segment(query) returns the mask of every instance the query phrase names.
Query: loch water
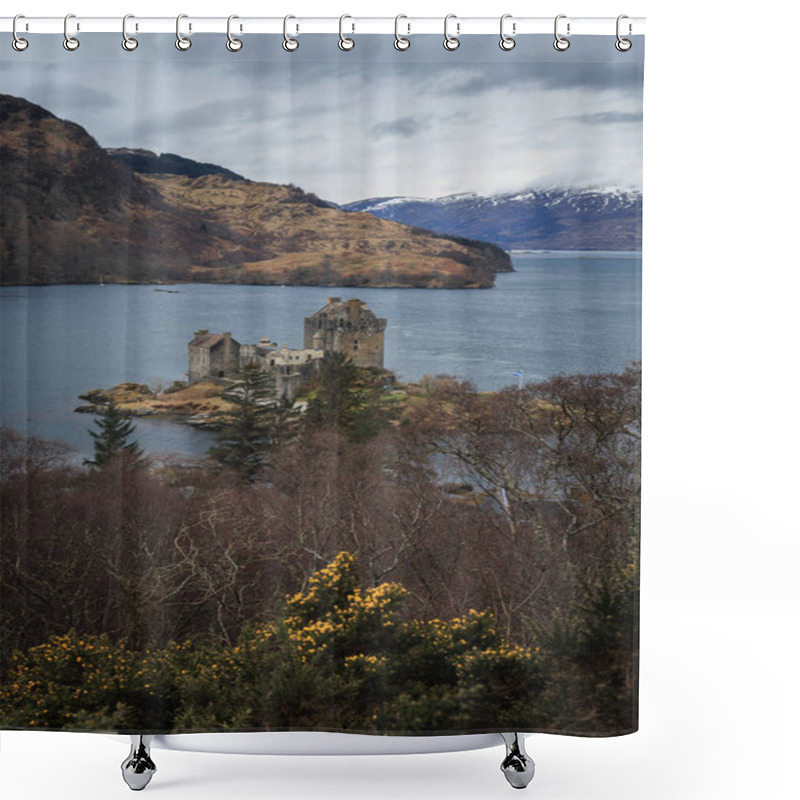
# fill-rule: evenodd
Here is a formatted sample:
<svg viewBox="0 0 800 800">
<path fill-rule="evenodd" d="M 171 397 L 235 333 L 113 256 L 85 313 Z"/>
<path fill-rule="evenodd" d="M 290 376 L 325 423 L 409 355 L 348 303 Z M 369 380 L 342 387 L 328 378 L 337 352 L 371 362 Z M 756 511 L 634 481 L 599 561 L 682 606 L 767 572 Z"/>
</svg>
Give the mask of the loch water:
<svg viewBox="0 0 800 800">
<path fill-rule="evenodd" d="M 417 381 L 424 375 L 448 374 L 472 380 L 480 390 L 493 390 L 520 381 L 535 381 L 557 374 L 619 371 L 641 355 L 641 253 L 628 252 L 512 253 L 515 272 L 498 275 L 495 288 L 483 290 L 373 289 L 196 284 L 167 286 L 71 285 L 2 287 L 0 296 L 0 423 L 23 433 L 68 442 L 80 457 L 91 454 L 91 416 L 74 413 L 81 393 L 127 381 L 168 384 L 186 378 L 189 342 L 196 330 L 228 331 L 241 343 L 257 342 L 263 336 L 290 347 L 302 347 L 303 319 L 323 306 L 328 296 L 360 297 L 377 316 L 386 317 L 385 365 L 403 381 Z M 137 439 L 148 453 L 174 452 L 184 456 L 202 455 L 213 442 L 213 434 L 156 418 L 137 418 Z"/>
</svg>

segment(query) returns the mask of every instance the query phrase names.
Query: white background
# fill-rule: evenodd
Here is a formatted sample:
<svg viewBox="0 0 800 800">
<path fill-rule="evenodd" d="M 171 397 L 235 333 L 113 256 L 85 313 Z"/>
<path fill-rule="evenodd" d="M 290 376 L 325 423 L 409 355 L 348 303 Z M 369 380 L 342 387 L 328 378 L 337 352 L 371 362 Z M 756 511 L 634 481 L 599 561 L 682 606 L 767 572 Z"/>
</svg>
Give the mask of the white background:
<svg viewBox="0 0 800 800">
<path fill-rule="evenodd" d="M 348 0 L 345 6 L 319 0 L 293 0 L 288 4 L 237 2 L 236 7 L 214 2 L 57 2 L 30 0 L 2 13 L 33 16 L 96 15 L 174 16 L 183 12 L 208 16 L 357 15 L 492 16 L 507 12 L 519 15 L 646 16 L 644 335 L 645 399 L 641 732 L 627 738 L 599 740 L 534 735 L 528 743 L 537 763 L 537 777 L 526 792 L 539 800 L 737 800 L 754 797 L 776 800 L 798 797 L 796 716 L 800 713 L 796 659 L 800 601 L 796 579 L 799 550 L 796 500 L 798 437 L 797 355 L 798 245 L 791 239 L 797 224 L 796 77 L 797 4 L 774 7 L 728 3 L 570 1 L 566 4 L 510 2 L 502 8 L 485 0 L 405 0 L 402 4 Z M 251 798 L 456 798 L 463 800 L 509 797 L 511 792 L 498 769 L 501 748 L 473 753 L 391 757 L 311 758 L 228 756 L 155 752 L 159 771 L 146 793 L 155 800 Z M 3 732 L 0 754 L 0 789 L 4 798 L 104 799 L 129 796 L 118 771 L 127 745 L 92 735 Z"/>
</svg>

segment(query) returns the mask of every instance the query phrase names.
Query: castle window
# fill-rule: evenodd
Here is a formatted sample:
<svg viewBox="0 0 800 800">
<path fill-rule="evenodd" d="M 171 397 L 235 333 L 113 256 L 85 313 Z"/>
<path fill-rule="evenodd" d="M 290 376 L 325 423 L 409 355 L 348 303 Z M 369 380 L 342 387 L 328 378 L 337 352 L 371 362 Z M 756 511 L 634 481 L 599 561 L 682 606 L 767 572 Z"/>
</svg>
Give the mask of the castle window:
<svg viewBox="0 0 800 800">
<path fill-rule="evenodd" d="M 359 349 L 359 344 L 358 340 L 354 340 L 353 343 L 353 350 L 356 351 Z"/>
</svg>

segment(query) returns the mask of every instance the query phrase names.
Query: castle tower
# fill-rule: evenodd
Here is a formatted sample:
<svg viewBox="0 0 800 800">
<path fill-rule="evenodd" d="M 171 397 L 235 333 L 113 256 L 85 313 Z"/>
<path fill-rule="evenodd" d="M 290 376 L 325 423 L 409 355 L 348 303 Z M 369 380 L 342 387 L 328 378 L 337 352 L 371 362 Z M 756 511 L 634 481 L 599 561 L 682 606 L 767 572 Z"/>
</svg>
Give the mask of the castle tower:
<svg viewBox="0 0 800 800">
<path fill-rule="evenodd" d="M 384 368 L 384 333 L 386 326 L 386 319 L 376 317 L 374 313 L 367 308 L 366 303 L 356 298 L 352 298 L 345 301 L 338 297 L 329 297 L 325 306 L 304 320 L 304 347 L 310 349 L 320 349 L 342 353 L 352 360 L 355 366 Z"/>
<path fill-rule="evenodd" d="M 209 378 L 220 378 L 229 377 L 239 372 L 240 345 L 232 336 L 230 332 L 219 334 L 213 334 L 206 330 L 201 330 L 196 332 L 194 337 L 189 344 L 189 369 L 188 376 L 190 384 Z"/>
</svg>

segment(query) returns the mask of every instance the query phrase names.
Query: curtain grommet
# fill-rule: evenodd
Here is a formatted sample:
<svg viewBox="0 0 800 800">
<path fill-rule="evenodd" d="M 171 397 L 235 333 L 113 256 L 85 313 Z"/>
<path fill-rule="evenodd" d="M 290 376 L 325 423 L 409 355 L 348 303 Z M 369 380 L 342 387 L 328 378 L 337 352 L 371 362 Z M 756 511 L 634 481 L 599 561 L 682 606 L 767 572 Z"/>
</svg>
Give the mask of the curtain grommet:
<svg viewBox="0 0 800 800">
<path fill-rule="evenodd" d="M 571 46 L 568 37 L 570 33 L 571 24 L 567 21 L 566 32 L 567 36 L 561 36 L 558 29 L 559 25 L 559 20 L 568 18 L 566 14 L 560 14 L 555 17 L 554 24 L 554 34 L 555 38 L 553 46 L 557 51 L 562 52 L 566 51 Z"/>
<path fill-rule="evenodd" d="M 18 52 L 23 52 L 28 48 L 29 44 L 28 40 L 19 36 L 17 32 L 17 21 L 26 17 L 23 15 L 19 14 L 14 16 L 12 26 L 12 36 L 13 34 L 12 45 L 13 49 Z"/>
<path fill-rule="evenodd" d="M 451 36 L 448 29 L 449 21 L 451 19 L 457 19 L 457 14 L 447 14 L 444 20 L 444 38 L 443 45 L 445 49 L 451 52 L 457 50 L 460 45 L 460 40 L 457 38 L 460 31 L 460 24 L 457 20 L 456 27 L 456 36 Z"/>
<path fill-rule="evenodd" d="M 395 49 L 401 52 L 408 50 L 411 43 L 409 38 L 400 36 L 399 31 L 399 21 L 402 19 L 407 19 L 407 15 L 396 15 L 395 22 L 395 29 L 394 33 L 395 37 L 394 44 Z M 410 34 L 410 24 L 407 23 L 408 31 L 407 35 Z"/>
<path fill-rule="evenodd" d="M 511 14 L 503 14 L 500 19 L 500 36 L 499 47 L 506 52 L 513 50 L 516 45 L 516 41 L 513 37 L 505 33 L 504 28 L 505 20 L 513 18 Z M 516 24 L 512 22 L 512 34 L 516 33 Z"/>
<path fill-rule="evenodd" d="M 339 40 L 338 45 L 341 50 L 346 52 L 352 50 L 355 45 L 354 39 L 344 36 L 343 29 L 343 24 L 345 19 L 352 19 L 351 15 L 345 14 L 339 18 Z M 352 27 L 354 31 L 354 25 Z"/>
<path fill-rule="evenodd" d="M 180 23 L 182 19 L 188 18 L 188 14 L 179 14 L 176 19 L 176 40 L 175 45 L 177 49 L 183 52 L 189 49 L 192 45 L 191 39 L 183 36 L 180 30 Z"/>
<path fill-rule="evenodd" d="M 69 19 L 76 18 L 76 14 L 66 14 L 64 21 L 64 35 L 63 48 L 71 52 L 77 50 L 80 45 L 78 38 L 69 35 L 68 28 Z M 76 26 L 76 30 L 79 30 L 79 26 Z"/>
<path fill-rule="evenodd" d="M 632 47 L 632 42 L 630 39 L 622 37 L 620 31 L 620 24 L 623 19 L 629 19 L 628 15 L 621 15 L 617 17 L 616 26 L 616 39 L 615 46 L 618 51 L 623 52 L 629 51 Z M 631 35 L 632 30 L 632 26 L 629 22 L 628 27 L 628 35 Z"/>
<path fill-rule="evenodd" d="M 123 17 L 122 26 L 122 40 L 121 44 L 122 48 L 128 52 L 134 51 L 139 45 L 138 39 L 128 36 L 127 31 L 127 22 L 129 19 L 136 18 L 131 14 L 127 14 Z"/>
<path fill-rule="evenodd" d="M 289 36 L 288 31 L 288 23 L 290 19 L 296 19 L 295 15 L 288 15 L 284 17 L 283 28 L 283 39 L 282 46 L 285 51 L 290 52 L 296 51 L 299 47 L 299 39 Z M 299 26 L 296 26 L 296 31 L 299 30 Z"/>
<path fill-rule="evenodd" d="M 240 39 L 233 36 L 231 32 L 231 22 L 235 19 L 239 19 L 238 15 L 229 15 L 227 23 L 227 36 L 226 47 L 231 52 L 239 52 L 243 46 L 243 41 Z"/>
</svg>

